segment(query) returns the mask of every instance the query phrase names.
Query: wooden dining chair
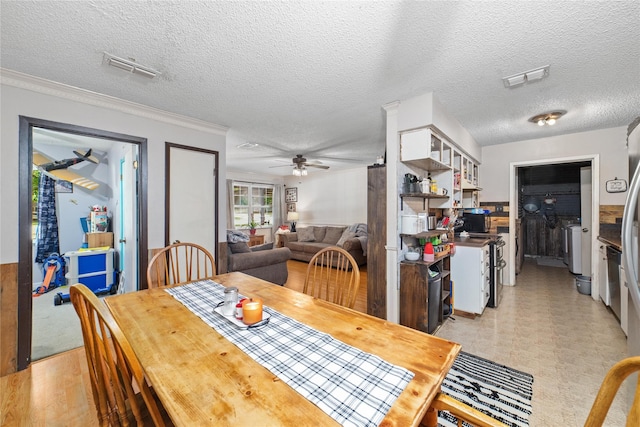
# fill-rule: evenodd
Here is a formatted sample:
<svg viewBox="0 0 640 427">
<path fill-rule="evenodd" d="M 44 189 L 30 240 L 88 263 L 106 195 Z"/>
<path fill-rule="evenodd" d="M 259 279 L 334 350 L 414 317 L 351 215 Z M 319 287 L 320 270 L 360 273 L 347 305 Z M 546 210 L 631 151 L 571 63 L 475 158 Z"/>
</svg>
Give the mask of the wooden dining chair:
<svg viewBox="0 0 640 427">
<path fill-rule="evenodd" d="M 145 425 L 164 426 L 171 423 L 162 405 L 156 398 L 147 382 L 142 368 L 133 350 L 108 309 L 89 288 L 81 284 L 75 284 L 70 287 L 70 298 L 80 320 L 93 397 L 97 412 L 99 422 L 101 426 L 127 426 L 132 424 Z"/>
<path fill-rule="evenodd" d="M 426 427 L 437 427 L 438 423 L 438 411 L 446 411 L 457 418 L 457 426 L 462 427 L 464 422 L 469 425 L 477 427 L 507 427 L 505 424 L 466 404 L 456 399 L 441 392 L 439 392 L 434 399 L 431 406 L 421 424 Z"/>
<path fill-rule="evenodd" d="M 618 390 L 625 379 L 634 372 L 640 372 L 640 356 L 635 356 L 624 359 L 613 366 L 606 375 L 597 394 L 589 414 L 585 423 L 585 427 L 591 427 L 602 426 L 605 420 L 610 407 L 616 395 Z M 635 427 L 640 426 L 640 374 L 635 385 L 635 390 L 633 402 L 630 410 L 627 416 L 626 427 Z"/>
<path fill-rule="evenodd" d="M 314 255 L 310 261 L 307 268 L 303 290 L 304 293 L 324 300 L 350 308 L 354 307 L 360 282 L 360 273 L 358 265 L 354 258 L 345 250 L 336 246 L 331 246 L 321 250 Z"/>
<path fill-rule="evenodd" d="M 216 269 L 215 262 L 211 253 L 201 246 L 193 243 L 175 243 L 164 248 L 156 254 L 151 260 L 147 269 L 147 282 L 149 288 L 153 288 L 177 284 L 186 283 L 197 280 L 209 279 L 216 275 Z"/>
</svg>

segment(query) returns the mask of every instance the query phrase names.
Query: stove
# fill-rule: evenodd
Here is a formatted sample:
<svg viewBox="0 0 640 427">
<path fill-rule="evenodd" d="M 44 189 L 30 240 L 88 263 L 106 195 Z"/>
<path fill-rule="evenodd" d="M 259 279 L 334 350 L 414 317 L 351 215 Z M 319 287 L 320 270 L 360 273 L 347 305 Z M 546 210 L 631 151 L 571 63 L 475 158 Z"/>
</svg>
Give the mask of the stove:
<svg viewBox="0 0 640 427">
<path fill-rule="evenodd" d="M 504 250 L 505 242 L 502 236 L 498 235 L 489 242 L 490 265 L 490 294 L 488 303 L 488 307 L 497 308 L 501 300 L 504 280 L 504 269 L 506 266 L 506 261 L 504 258 Z"/>
</svg>

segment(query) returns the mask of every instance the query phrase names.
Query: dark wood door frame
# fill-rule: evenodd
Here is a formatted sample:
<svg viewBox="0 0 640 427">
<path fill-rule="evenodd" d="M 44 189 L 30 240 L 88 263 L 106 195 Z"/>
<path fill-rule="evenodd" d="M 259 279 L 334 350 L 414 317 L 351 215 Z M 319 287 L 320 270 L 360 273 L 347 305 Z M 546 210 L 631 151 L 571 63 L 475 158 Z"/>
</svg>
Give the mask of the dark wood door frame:
<svg viewBox="0 0 640 427">
<path fill-rule="evenodd" d="M 139 254 L 138 282 L 141 289 L 146 289 L 146 275 L 140 272 L 146 272 L 148 262 L 147 253 L 147 139 L 124 134 L 23 116 L 19 116 L 19 200 L 18 213 L 19 225 L 18 236 L 19 240 L 18 279 L 18 316 L 17 369 L 22 370 L 27 368 L 31 362 L 32 320 L 32 266 L 33 262 L 32 247 L 32 176 L 33 144 L 32 128 L 36 127 L 60 132 L 93 137 L 120 142 L 134 144 L 138 146 L 139 159 L 137 188 L 138 200 L 138 232 Z"/>
</svg>

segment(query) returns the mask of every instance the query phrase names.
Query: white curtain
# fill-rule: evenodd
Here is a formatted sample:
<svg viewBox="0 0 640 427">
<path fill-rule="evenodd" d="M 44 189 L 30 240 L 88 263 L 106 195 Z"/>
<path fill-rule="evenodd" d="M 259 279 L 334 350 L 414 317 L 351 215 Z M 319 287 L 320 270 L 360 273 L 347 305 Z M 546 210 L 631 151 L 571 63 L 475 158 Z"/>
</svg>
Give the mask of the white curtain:
<svg viewBox="0 0 640 427">
<path fill-rule="evenodd" d="M 273 229 L 274 236 L 280 225 L 284 224 L 284 201 L 283 197 L 284 191 L 284 186 L 281 184 L 274 184 L 273 197 Z"/>
<path fill-rule="evenodd" d="M 233 180 L 226 180 L 227 194 L 227 229 L 230 230 L 234 229 L 234 197 Z"/>
</svg>

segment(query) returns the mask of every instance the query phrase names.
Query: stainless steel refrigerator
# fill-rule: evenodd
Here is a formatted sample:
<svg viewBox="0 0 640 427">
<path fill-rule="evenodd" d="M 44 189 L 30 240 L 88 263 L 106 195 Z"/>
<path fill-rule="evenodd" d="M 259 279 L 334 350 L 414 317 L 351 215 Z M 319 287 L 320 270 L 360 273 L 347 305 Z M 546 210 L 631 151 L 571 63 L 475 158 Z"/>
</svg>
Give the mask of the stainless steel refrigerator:
<svg viewBox="0 0 640 427">
<path fill-rule="evenodd" d="M 640 355 L 640 284 L 638 272 L 639 259 L 638 246 L 638 220 L 640 216 L 640 207 L 638 201 L 640 190 L 640 116 L 629 125 L 627 141 L 629 160 L 629 170 L 630 182 L 624 209 L 622 224 L 622 263 L 625 274 L 629 297 L 628 308 L 628 350 L 630 356 Z M 631 388 L 629 396 L 634 396 Z"/>
</svg>

